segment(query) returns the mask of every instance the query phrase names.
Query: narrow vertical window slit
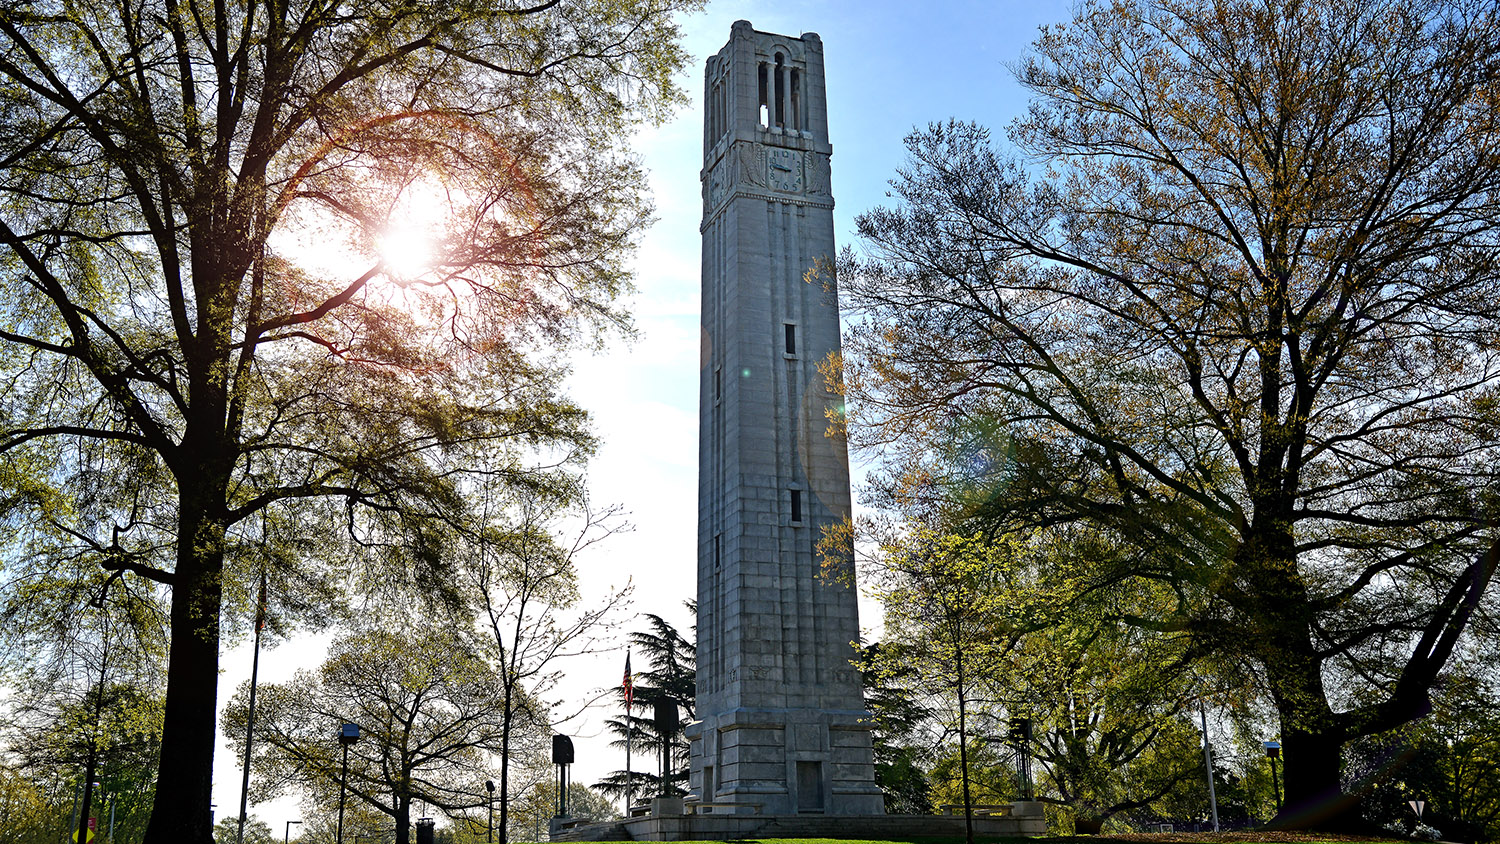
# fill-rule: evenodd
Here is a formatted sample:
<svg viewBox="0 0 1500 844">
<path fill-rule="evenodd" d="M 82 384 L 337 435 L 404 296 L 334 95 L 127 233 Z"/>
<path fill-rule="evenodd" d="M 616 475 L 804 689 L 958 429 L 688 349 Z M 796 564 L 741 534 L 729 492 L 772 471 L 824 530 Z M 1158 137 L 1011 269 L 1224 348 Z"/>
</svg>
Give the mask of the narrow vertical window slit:
<svg viewBox="0 0 1500 844">
<path fill-rule="evenodd" d="M 774 78 L 774 126 L 783 128 L 785 124 L 785 90 L 786 84 L 784 79 L 785 69 L 782 54 L 777 53 L 775 57 Z"/>
<path fill-rule="evenodd" d="M 801 131 L 803 129 L 800 76 L 799 70 L 794 68 L 790 72 L 791 126 L 793 130 Z"/>
</svg>

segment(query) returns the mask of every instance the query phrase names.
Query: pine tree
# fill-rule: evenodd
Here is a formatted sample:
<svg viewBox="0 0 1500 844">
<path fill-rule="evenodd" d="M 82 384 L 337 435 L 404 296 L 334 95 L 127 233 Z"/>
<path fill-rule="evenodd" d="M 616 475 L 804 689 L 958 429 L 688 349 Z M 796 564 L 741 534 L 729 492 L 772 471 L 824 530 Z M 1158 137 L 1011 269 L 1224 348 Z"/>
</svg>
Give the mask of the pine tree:
<svg viewBox="0 0 1500 844">
<path fill-rule="evenodd" d="M 679 713 L 678 726 L 666 737 L 670 744 L 672 765 L 665 785 L 670 794 L 684 794 L 688 775 L 689 746 L 681 726 L 695 718 L 694 709 L 696 674 L 696 642 L 684 637 L 668 622 L 659 616 L 647 613 L 651 631 L 634 631 L 630 637 L 632 652 L 640 656 L 647 669 L 637 672 L 639 680 L 633 687 L 633 698 L 627 715 L 606 721 L 607 728 L 618 738 L 610 744 L 624 752 L 628 743 L 632 758 L 643 760 L 638 768 L 633 761 L 628 779 L 625 769 L 615 770 L 592 787 L 613 797 L 656 795 L 662 792 L 661 777 L 657 774 L 663 741 L 654 721 L 655 704 L 665 701 L 676 705 Z M 617 691 L 621 708 L 625 709 L 625 692 L 623 686 Z M 696 604 L 690 600 L 686 606 L 696 616 Z"/>
</svg>

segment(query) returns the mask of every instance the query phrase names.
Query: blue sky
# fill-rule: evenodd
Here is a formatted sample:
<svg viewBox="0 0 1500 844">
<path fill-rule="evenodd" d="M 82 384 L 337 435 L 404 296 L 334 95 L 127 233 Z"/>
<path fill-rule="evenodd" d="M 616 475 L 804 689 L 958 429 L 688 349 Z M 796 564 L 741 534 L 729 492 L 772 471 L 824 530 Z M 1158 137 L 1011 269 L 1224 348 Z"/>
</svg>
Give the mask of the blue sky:
<svg viewBox="0 0 1500 844">
<path fill-rule="evenodd" d="M 644 129 L 635 140 L 657 205 L 657 223 L 643 236 L 636 263 L 638 291 L 632 302 L 640 337 L 633 343 L 614 342 L 603 353 L 578 359 L 570 386 L 573 396 L 592 412 L 604 445 L 589 469 L 591 493 L 598 505 L 623 504 L 635 529 L 596 549 L 581 563 L 586 592 L 596 595 L 630 577 L 636 588 L 633 612 L 655 612 L 685 629 L 693 622 L 681 605 L 695 593 L 699 243 L 702 116 L 699 106 L 703 61 L 724 46 L 733 21 L 746 18 L 759 30 L 795 34 L 817 31 L 825 44 L 836 234 L 840 245 L 851 245 L 855 215 L 887 201 L 884 192 L 905 156 L 902 140 L 913 128 L 953 118 L 988 124 L 1002 140 L 1006 124 L 1026 110 L 1025 98 L 1008 69 L 1036 38 L 1038 26 L 1071 18 L 1071 3 L 1055 2 L 792 0 L 777 3 L 713 0 L 704 12 L 683 20 L 686 47 L 692 57 L 682 83 L 694 101 L 665 126 Z M 599 733 L 600 712 L 590 720 L 565 727 L 577 744 L 576 782 L 590 783 L 624 762 Z M 560 693 L 573 697 L 620 682 L 622 651 L 560 667 L 569 675 Z M 262 654 L 262 682 L 285 681 L 295 669 L 318 664 L 326 637 L 312 637 Z M 221 741 L 216 757 L 214 793 L 218 816 L 237 815 L 240 778 L 232 751 Z M 250 651 L 243 645 L 224 654 L 219 698 L 224 701 L 249 674 Z M 299 816 L 295 801 L 285 799 L 250 810 L 277 831 Z M 866 604 L 862 621 L 867 630 L 878 629 L 879 620 Z M 645 626 L 628 620 L 626 630 Z"/>
</svg>

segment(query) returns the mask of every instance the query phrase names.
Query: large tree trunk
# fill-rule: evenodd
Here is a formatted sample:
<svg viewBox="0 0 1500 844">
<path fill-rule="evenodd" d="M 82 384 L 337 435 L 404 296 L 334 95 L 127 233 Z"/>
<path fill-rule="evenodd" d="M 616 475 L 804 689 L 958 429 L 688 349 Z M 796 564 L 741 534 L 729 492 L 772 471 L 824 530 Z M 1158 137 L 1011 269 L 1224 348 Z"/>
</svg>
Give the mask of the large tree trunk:
<svg viewBox="0 0 1500 844">
<path fill-rule="evenodd" d="M 1347 737 L 1341 732 L 1328 701 L 1321 674 L 1322 663 L 1312 651 L 1310 639 L 1306 634 L 1292 641 L 1286 635 L 1274 637 L 1283 658 L 1267 665 L 1267 675 L 1281 724 L 1282 763 L 1280 769 L 1283 790 L 1282 809 L 1270 825 L 1275 828 L 1358 832 L 1362 824 L 1358 796 L 1344 793 L 1341 780 L 1342 747 Z"/>
<path fill-rule="evenodd" d="M 395 831 L 395 840 L 397 844 L 410 844 L 410 807 L 411 803 L 410 790 L 398 798 L 395 804 L 396 810 L 394 815 Z M 409 782 L 405 784 L 409 790 L 410 784 Z"/>
<path fill-rule="evenodd" d="M 179 539 L 172 592 L 170 640 L 160 765 L 152 813 L 144 837 L 145 844 L 212 844 L 211 784 L 215 739 L 224 525 L 210 516 L 208 502 L 223 502 L 222 492 L 213 498 L 213 482 L 179 484 Z"/>
<path fill-rule="evenodd" d="M 1358 796 L 1344 794 L 1341 782 L 1342 748 L 1346 738 L 1330 705 L 1323 679 L 1323 658 L 1315 651 L 1309 593 L 1298 571 L 1288 503 L 1277 496 L 1257 504 L 1257 523 L 1251 527 L 1237 555 L 1236 568 L 1241 591 L 1233 598 L 1247 617 L 1245 644 L 1262 664 L 1280 720 L 1282 752 L 1282 809 L 1270 825 L 1276 828 L 1354 831 L 1361 826 Z M 1283 517 L 1270 516 L 1279 509 Z"/>
<path fill-rule="evenodd" d="M 1341 781 L 1342 736 L 1325 732 L 1307 732 L 1283 724 L 1282 741 L 1284 760 L 1281 770 L 1285 785 L 1285 796 L 1281 813 L 1268 825 L 1272 828 L 1299 829 L 1316 829 L 1335 832 L 1366 832 L 1358 795 L 1343 793 Z"/>
</svg>

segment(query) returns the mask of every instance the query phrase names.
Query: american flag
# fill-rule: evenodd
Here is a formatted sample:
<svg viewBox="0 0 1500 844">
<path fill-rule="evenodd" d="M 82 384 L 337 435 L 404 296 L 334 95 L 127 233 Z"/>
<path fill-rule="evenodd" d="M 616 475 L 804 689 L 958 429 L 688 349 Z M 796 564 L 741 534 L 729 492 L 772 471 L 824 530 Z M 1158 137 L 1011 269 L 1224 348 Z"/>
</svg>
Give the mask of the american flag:
<svg viewBox="0 0 1500 844">
<path fill-rule="evenodd" d="M 627 648 L 627 655 L 624 672 L 623 682 L 623 686 L 625 705 L 629 708 L 633 702 L 633 683 L 629 650 Z"/>
</svg>

